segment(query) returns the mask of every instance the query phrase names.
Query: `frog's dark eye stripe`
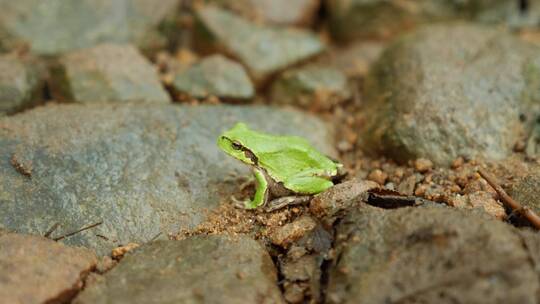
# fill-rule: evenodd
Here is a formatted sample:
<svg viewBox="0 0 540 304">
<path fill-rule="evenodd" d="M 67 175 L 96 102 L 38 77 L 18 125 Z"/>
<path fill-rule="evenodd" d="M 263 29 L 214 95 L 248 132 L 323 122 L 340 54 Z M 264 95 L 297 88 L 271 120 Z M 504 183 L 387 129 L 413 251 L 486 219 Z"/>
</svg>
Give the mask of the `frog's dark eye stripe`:
<svg viewBox="0 0 540 304">
<path fill-rule="evenodd" d="M 235 141 L 233 141 L 231 145 L 233 149 L 237 150 L 241 150 L 242 149 L 242 145 Z"/>
</svg>

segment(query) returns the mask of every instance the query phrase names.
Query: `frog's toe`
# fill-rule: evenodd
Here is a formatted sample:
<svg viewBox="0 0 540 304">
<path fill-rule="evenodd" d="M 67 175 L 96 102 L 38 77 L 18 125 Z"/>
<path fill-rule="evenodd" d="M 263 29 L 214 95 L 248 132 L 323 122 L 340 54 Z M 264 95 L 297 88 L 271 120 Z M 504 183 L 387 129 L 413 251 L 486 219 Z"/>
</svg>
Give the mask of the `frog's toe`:
<svg viewBox="0 0 540 304">
<path fill-rule="evenodd" d="M 251 201 L 247 200 L 240 200 L 233 196 L 231 196 L 231 201 L 232 201 L 235 208 L 242 209 L 254 209 L 258 207 L 254 205 Z"/>
</svg>

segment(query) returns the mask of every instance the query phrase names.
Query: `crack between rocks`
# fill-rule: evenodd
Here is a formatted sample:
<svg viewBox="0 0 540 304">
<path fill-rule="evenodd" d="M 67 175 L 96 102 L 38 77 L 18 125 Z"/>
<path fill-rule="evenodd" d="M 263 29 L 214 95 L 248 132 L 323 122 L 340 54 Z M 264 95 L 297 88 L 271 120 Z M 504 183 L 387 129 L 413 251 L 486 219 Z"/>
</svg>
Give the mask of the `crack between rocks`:
<svg viewBox="0 0 540 304">
<path fill-rule="evenodd" d="M 329 274 L 333 261 L 335 261 L 337 266 L 340 258 L 339 256 L 336 256 L 332 258 L 325 258 L 321 264 L 320 269 L 320 279 L 319 283 L 320 289 L 319 300 L 320 298 L 320 303 L 327 303 L 327 297 L 328 293 L 327 292 L 329 281 Z M 331 228 L 332 238 L 332 242 L 329 250 L 335 251 L 336 249 L 337 231 L 336 227 L 340 224 L 342 220 L 341 218 L 337 218 L 332 224 Z M 347 235 L 347 239 L 350 239 L 351 235 Z"/>
<path fill-rule="evenodd" d="M 67 288 L 54 297 L 49 299 L 44 302 L 44 304 L 60 304 L 69 303 L 84 289 L 86 284 L 86 280 L 90 273 L 95 272 L 95 267 L 89 268 L 91 269 L 84 270 L 80 273 L 77 281 L 73 283 L 73 285 L 69 288 Z"/>
</svg>

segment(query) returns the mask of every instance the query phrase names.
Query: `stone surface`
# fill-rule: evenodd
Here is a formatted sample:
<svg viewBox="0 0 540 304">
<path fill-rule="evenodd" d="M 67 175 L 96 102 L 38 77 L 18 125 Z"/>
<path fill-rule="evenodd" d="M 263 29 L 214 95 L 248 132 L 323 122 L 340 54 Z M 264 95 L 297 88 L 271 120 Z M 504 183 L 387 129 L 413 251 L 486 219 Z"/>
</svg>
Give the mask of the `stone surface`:
<svg viewBox="0 0 540 304">
<path fill-rule="evenodd" d="M 342 220 L 337 229 L 337 254 L 340 258 L 335 261 L 330 270 L 327 297 L 328 303 L 356 303 L 360 301 L 368 303 L 538 303 L 539 270 L 531 260 L 536 253 L 524 243 L 538 244 L 540 237 L 537 233 L 524 236 L 516 229 L 504 223 L 457 209 L 445 207 L 421 207 L 384 210 L 366 206 L 350 214 Z"/>
<path fill-rule="evenodd" d="M 455 18 L 458 12 L 461 1 L 435 0 L 414 0 L 396 1 L 374 0 L 326 0 L 330 17 L 330 29 L 334 37 L 342 41 L 349 41 L 360 38 L 388 38 L 411 29 L 420 24 L 432 21 L 449 20 Z"/>
<path fill-rule="evenodd" d="M 0 25 L 0 48 L 8 49 L 28 45 L 32 51 L 39 54 L 50 55 L 71 50 L 88 47 L 105 42 L 133 43 L 144 48 L 152 48 L 158 45 L 162 45 L 165 40 L 156 33 L 155 28 L 169 13 L 173 12 L 179 1 L 175 0 L 168 0 L 160 1 L 160 5 L 156 5 L 154 0 L 119 0 L 115 1 L 101 0 L 58 1 L 24 0 L 19 1 L 1 0 Z"/>
<path fill-rule="evenodd" d="M 450 205 L 457 208 L 473 208 L 481 210 L 494 217 L 503 220 L 507 218 L 506 211 L 502 203 L 496 200 L 491 193 L 484 191 L 475 191 L 477 192 L 468 193 L 464 195 L 459 195 L 452 199 Z"/>
<path fill-rule="evenodd" d="M 74 247 L 69 247 L 42 237 L 17 234 L 13 233 L 0 234 L 0 292 L 0 298 L 3 303 L 67 303 L 82 287 L 85 276 L 96 266 L 97 258 L 90 250 Z"/>
<path fill-rule="evenodd" d="M 463 1 L 459 0 L 414 0 L 392 1 L 380 0 L 326 0 L 329 11 L 331 32 L 338 40 L 349 41 L 360 38 L 389 38 L 405 32 L 419 25 L 430 23 L 460 19 L 489 24 L 502 24 L 512 27 L 536 27 L 540 19 L 540 1 L 478 0 Z"/>
<path fill-rule="evenodd" d="M 300 61 L 304 60 L 321 52 L 325 48 L 322 42 L 316 35 L 304 30 L 261 25 L 238 16 L 226 10 L 213 6 L 202 6 L 196 12 L 198 23 L 198 31 L 195 41 L 200 49 L 207 51 L 222 50 L 235 57 L 246 66 L 250 74 L 257 83 L 261 83 L 272 74 Z"/>
<path fill-rule="evenodd" d="M 327 55 L 321 59 L 322 63 L 327 64 L 342 71 L 349 78 L 356 78 L 365 77 L 373 63 L 374 64 L 386 47 L 386 43 L 382 42 L 359 41 L 361 42 L 353 43 L 344 47 L 335 47 L 329 51 Z"/>
<path fill-rule="evenodd" d="M 226 200 L 237 188 L 236 177 L 249 176 L 249 168 L 221 151 L 216 146 L 217 136 L 240 120 L 255 129 L 276 134 L 287 134 L 303 136 L 324 153 L 336 156 L 332 144 L 333 133 L 327 125 L 313 117 L 296 111 L 280 110 L 268 107 L 214 106 L 181 107 L 176 105 L 124 104 L 50 105 L 0 120 L 0 227 L 41 235 L 57 222 L 61 225 L 52 236 L 58 236 L 103 220 L 102 225 L 62 240 L 67 243 L 96 248 L 100 254 L 110 253 L 110 249 L 132 242 L 141 244 L 155 237 L 161 232 L 163 236 L 193 227 L 206 217 L 205 209 L 216 207 L 220 200 Z"/>
<path fill-rule="evenodd" d="M 279 227 L 270 233 L 269 236 L 270 239 L 273 244 L 284 248 L 288 248 L 291 244 L 300 239 L 309 232 L 313 230 L 317 227 L 317 222 L 312 218 L 308 216 L 303 216 L 283 226 Z"/>
<path fill-rule="evenodd" d="M 361 146 L 368 150 L 379 152 L 401 161 L 422 157 L 432 160 L 435 164 L 448 165 L 459 156 L 501 159 L 509 155 L 523 129 L 520 115 L 526 117 L 534 113 L 532 105 L 540 102 L 540 53 L 538 48 L 520 41 L 509 34 L 485 27 L 463 24 L 426 27 L 406 37 L 387 49 L 371 72 L 366 82 L 366 106 L 363 112 L 366 121 L 361 131 Z"/>
<path fill-rule="evenodd" d="M 353 179 L 348 181 L 338 184 L 324 192 L 314 197 L 310 203 L 310 211 L 319 218 L 328 217 L 334 217 L 341 214 L 348 209 L 362 202 L 366 202 L 369 194 L 368 191 L 380 187 L 377 183 L 370 181 L 355 179 Z"/>
<path fill-rule="evenodd" d="M 274 83 L 271 90 L 271 102 L 274 104 L 284 104 L 297 106 L 305 109 L 320 110 L 329 110 L 351 97 L 351 93 L 348 86 L 346 75 L 340 71 L 331 67 L 313 65 L 304 67 L 285 71 Z"/>
<path fill-rule="evenodd" d="M 238 237 L 214 235 L 210 236 L 193 237 L 180 241 L 159 241 L 150 243 L 127 255 L 118 266 L 107 273 L 100 281 L 84 290 L 74 302 L 79 304 L 90 303 L 94 304 L 105 303 L 283 303 L 280 291 L 277 284 L 277 275 L 271 258 L 261 245 L 255 241 L 246 237 Z"/>
<path fill-rule="evenodd" d="M 540 214 L 540 174 L 536 172 L 520 179 L 515 182 L 512 186 L 509 192 L 510 196 L 518 202 L 524 206 L 528 207 L 538 214 Z"/>
<path fill-rule="evenodd" d="M 39 63 L 32 59 L 26 58 L 21 58 L 15 55 L 1 55 L 0 60 L 0 116 L 4 114 L 10 114 L 29 107 L 36 103 L 41 96 L 44 84 L 43 77 L 43 69 L 39 69 Z"/>
<path fill-rule="evenodd" d="M 62 56 L 52 71 L 52 86 L 53 95 L 57 100 L 66 101 L 72 101 L 84 103 L 103 101 L 129 101 L 138 100 L 160 102 L 170 101 L 170 97 L 160 83 L 156 71 L 149 61 L 143 57 L 137 49 L 131 45 L 103 44 L 92 48 L 70 52 Z"/>
<path fill-rule="evenodd" d="M 185 94 L 191 97 L 198 98 L 205 98 L 211 96 L 215 96 L 226 99 L 251 99 L 254 95 L 254 88 L 244 68 L 239 64 L 220 55 L 214 55 L 203 59 L 189 68 L 178 73 L 174 78 L 172 86 L 178 93 Z"/>
</svg>

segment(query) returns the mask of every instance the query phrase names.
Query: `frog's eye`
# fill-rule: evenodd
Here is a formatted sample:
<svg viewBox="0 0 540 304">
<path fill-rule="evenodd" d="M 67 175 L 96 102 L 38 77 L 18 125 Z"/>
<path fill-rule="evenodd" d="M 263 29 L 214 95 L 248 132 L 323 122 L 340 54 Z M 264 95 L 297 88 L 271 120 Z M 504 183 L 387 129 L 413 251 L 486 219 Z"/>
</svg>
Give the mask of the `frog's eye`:
<svg viewBox="0 0 540 304">
<path fill-rule="evenodd" d="M 241 150 L 242 146 L 241 144 L 235 141 L 233 141 L 232 144 L 232 148 L 235 150 Z"/>
</svg>

